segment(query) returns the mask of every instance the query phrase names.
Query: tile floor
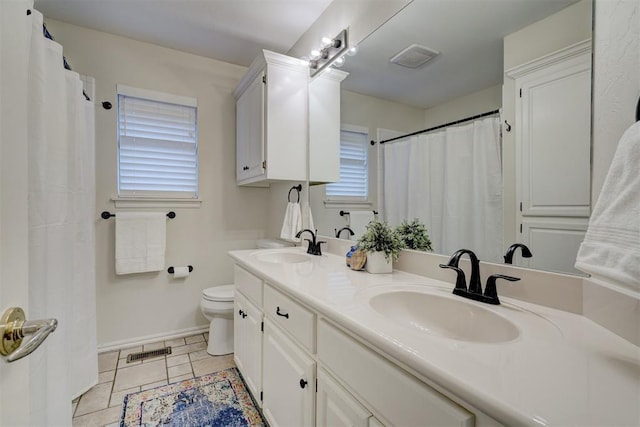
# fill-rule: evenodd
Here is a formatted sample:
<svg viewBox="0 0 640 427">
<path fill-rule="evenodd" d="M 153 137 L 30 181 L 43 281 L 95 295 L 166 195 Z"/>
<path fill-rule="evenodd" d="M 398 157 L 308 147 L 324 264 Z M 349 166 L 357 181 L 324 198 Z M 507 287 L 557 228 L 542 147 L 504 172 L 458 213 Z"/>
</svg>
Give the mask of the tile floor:
<svg viewBox="0 0 640 427">
<path fill-rule="evenodd" d="M 126 394 L 144 390 L 234 367 L 233 354 L 222 356 L 210 356 L 206 351 L 206 334 L 198 334 L 192 336 L 153 343 L 131 348 L 99 354 L 99 383 L 73 402 L 73 426 L 118 426 L 121 414 L 123 399 Z M 165 346 L 172 346 L 172 354 L 130 363 L 126 363 L 127 354 L 157 349 Z"/>
</svg>

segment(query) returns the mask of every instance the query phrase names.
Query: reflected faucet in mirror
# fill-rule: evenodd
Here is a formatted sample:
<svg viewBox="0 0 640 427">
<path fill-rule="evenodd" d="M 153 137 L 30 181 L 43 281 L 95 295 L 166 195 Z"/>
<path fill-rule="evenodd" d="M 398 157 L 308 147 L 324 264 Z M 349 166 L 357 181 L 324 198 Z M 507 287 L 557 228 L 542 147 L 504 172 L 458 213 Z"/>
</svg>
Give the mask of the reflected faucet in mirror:
<svg viewBox="0 0 640 427">
<path fill-rule="evenodd" d="M 517 248 L 521 248 L 522 257 L 526 258 L 530 258 L 533 256 L 531 252 L 527 246 L 520 243 L 516 243 L 509 246 L 504 256 L 504 260 L 505 264 L 513 264 L 513 257 L 515 252 Z"/>
<path fill-rule="evenodd" d="M 347 226 L 346 226 L 339 230 L 335 229 L 334 228 L 336 238 L 342 238 L 340 237 L 342 233 L 342 232 L 346 230 L 348 233 L 347 239 L 348 239 L 355 234 L 351 228 Z"/>
<path fill-rule="evenodd" d="M 456 282 L 453 294 L 477 301 L 499 306 L 500 302 L 497 294 L 496 279 L 503 279 L 509 281 L 517 281 L 521 279 L 515 277 L 499 274 L 491 275 L 488 279 L 483 293 L 480 281 L 480 271 L 479 260 L 473 251 L 466 249 L 460 249 L 452 254 L 447 264 L 439 264 L 440 267 L 454 270 L 457 274 Z M 458 266 L 460 257 L 466 254 L 469 255 L 472 268 L 471 276 L 468 288 L 467 288 L 465 275 L 463 270 Z"/>
</svg>

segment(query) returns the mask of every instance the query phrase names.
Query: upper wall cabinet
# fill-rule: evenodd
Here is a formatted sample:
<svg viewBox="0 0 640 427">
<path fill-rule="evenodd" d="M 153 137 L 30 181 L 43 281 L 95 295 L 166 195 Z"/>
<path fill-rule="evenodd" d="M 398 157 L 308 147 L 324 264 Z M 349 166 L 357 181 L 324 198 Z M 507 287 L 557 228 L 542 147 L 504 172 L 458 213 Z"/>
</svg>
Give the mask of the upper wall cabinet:
<svg viewBox="0 0 640 427">
<path fill-rule="evenodd" d="M 262 55 L 256 58 L 234 92 L 237 103 L 236 115 L 237 123 L 237 183 L 242 185 L 268 186 L 272 180 L 306 180 L 306 162 L 308 121 L 307 117 L 308 99 L 307 89 L 308 81 L 308 68 L 296 59 L 265 50 Z"/>
<path fill-rule="evenodd" d="M 334 182 L 339 180 L 340 110 L 340 83 L 348 74 L 333 69 L 310 81 L 308 67 L 297 59 L 265 50 L 260 57 L 256 58 L 234 92 L 236 100 L 237 138 L 237 185 L 267 186 L 274 181 L 305 181 L 307 177 L 307 146 L 311 147 L 309 180 L 316 182 Z"/>
<path fill-rule="evenodd" d="M 349 74 L 340 70 L 330 69 L 312 80 L 309 84 L 309 180 L 313 183 L 339 182 L 340 178 L 340 125 L 341 119 L 340 98 L 341 83 Z"/>
</svg>

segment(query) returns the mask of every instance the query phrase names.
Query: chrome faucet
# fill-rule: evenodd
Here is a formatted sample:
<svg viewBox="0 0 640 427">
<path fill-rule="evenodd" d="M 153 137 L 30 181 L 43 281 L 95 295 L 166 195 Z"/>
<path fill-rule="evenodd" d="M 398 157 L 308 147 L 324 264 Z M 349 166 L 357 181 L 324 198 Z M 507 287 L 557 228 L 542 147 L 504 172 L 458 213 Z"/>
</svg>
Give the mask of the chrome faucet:
<svg viewBox="0 0 640 427">
<path fill-rule="evenodd" d="M 461 249 L 453 253 L 447 264 L 438 264 L 442 268 L 453 269 L 457 274 L 456 283 L 453 292 L 456 295 L 482 302 L 495 305 L 501 304 L 497 294 L 496 279 L 502 279 L 510 281 L 517 281 L 521 279 L 505 275 L 499 274 L 492 275 L 487 279 L 487 283 L 483 295 L 480 277 L 480 271 L 479 260 L 473 251 L 466 249 Z M 460 258 L 463 254 L 468 254 L 471 262 L 472 270 L 468 288 L 467 289 L 466 278 L 463 270 L 458 266 Z"/>
<path fill-rule="evenodd" d="M 513 257 L 517 248 L 521 248 L 522 257 L 526 258 L 530 258 L 533 256 L 531 252 L 527 246 L 523 244 L 519 243 L 515 243 L 508 247 L 504 257 L 505 264 L 513 264 Z"/>
<path fill-rule="evenodd" d="M 339 230 L 335 229 L 334 228 L 336 238 L 340 238 L 341 233 L 346 230 L 347 232 L 348 230 L 348 236 L 350 237 L 354 235 L 355 234 L 351 228 L 347 226 L 346 226 Z"/>
<path fill-rule="evenodd" d="M 296 234 L 296 238 L 301 238 L 302 233 L 306 232 L 311 233 L 312 239 L 305 239 L 308 243 L 307 253 L 313 255 L 322 255 L 321 250 L 321 244 L 326 243 L 326 241 L 316 241 L 317 233 L 317 229 L 315 233 L 309 229 L 303 229 Z"/>
</svg>

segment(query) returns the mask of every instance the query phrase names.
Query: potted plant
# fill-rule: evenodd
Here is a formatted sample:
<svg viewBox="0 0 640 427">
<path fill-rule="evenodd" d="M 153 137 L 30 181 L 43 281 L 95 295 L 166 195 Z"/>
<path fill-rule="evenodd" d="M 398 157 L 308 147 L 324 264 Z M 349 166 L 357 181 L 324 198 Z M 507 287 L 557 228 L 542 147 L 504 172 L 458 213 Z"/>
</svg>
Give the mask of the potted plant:
<svg viewBox="0 0 640 427">
<path fill-rule="evenodd" d="M 431 240 L 430 240 L 426 226 L 417 218 L 410 222 L 410 223 L 405 220 L 396 228 L 396 231 L 400 236 L 406 248 L 421 251 L 432 251 Z"/>
<path fill-rule="evenodd" d="M 403 247 L 403 243 L 398 233 L 389 226 L 386 222 L 376 221 L 372 221 L 366 226 L 366 230 L 358 241 L 358 247 L 362 250 L 367 253 L 367 260 L 365 266 L 366 271 L 370 273 L 392 273 L 392 262 L 398 259 L 400 251 Z"/>
</svg>

